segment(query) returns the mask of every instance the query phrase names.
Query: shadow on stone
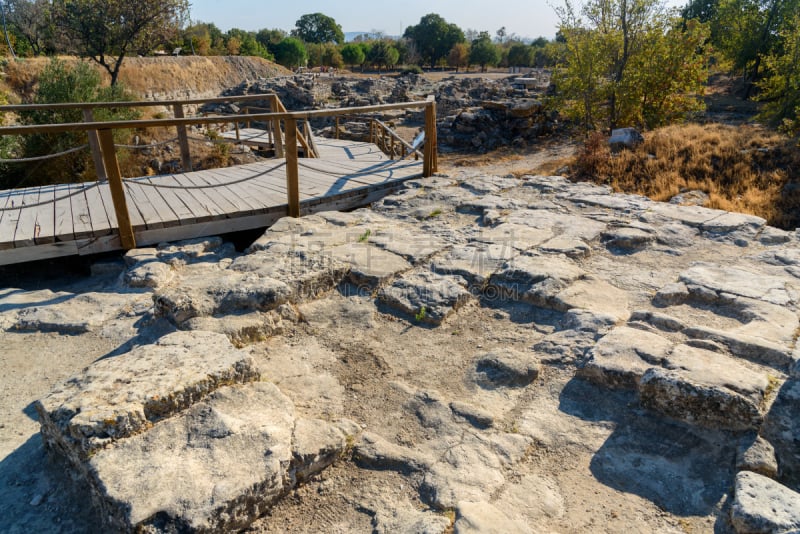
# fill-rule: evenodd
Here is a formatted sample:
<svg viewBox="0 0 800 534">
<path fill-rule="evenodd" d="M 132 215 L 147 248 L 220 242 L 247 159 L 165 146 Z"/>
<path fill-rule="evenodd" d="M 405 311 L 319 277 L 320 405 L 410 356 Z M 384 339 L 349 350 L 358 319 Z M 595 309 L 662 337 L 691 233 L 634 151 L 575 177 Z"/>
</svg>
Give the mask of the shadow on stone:
<svg viewBox="0 0 800 534">
<path fill-rule="evenodd" d="M 598 481 L 617 490 L 638 495 L 656 504 L 671 514 L 682 516 L 715 514 L 720 501 L 727 493 L 734 475 L 733 469 L 737 440 L 722 432 L 699 430 L 660 418 L 639 408 L 635 393 L 629 392 L 611 392 L 575 377 L 564 389 L 560 398 L 560 410 L 584 420 L 613 423 L 614 431 L 595 454 L 590 463 L 590 470 Z"/>
</svg>

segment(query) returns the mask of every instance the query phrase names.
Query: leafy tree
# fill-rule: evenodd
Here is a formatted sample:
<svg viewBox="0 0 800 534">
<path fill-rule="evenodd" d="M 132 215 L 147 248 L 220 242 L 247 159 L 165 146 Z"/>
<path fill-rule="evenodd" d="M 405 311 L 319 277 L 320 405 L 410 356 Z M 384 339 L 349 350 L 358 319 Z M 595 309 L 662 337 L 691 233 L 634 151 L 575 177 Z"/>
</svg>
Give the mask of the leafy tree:
<svg viewBox="0 0 800 534">
<path fill-rule="evenodd" d="M 460 28 L 454 24 L 449 24 L 438 14 L 429 14 L 422 17 L 418 25 L 407 27 L 403 36 L 414 42 L 416 49 L 423 61 L 427 61 L 432 68 L 442 59 L 446 57 L 456 43 L 465 41 L 464 34 Z"/>
<path fill-rule="evenodd" d="M 285 31 L 278 29 L 262 29 L 256 32 L 255 38 L 261 45 L 268 49 L 281 41 L 287 37 L 287 35 Z"/>
<path fill-rule="evenodd" d="M 462 67 L 466 68 L 469 64 L 469 48 L 466 43 L 456 43 L 453 47 L 448 55 L 448 62 L 450 66 L 454 66 L 456 69 L 456 73 Z"/>
<path fill-rule="evenodd" d="M 33 55 L 37 56 L 46 53 L 54 53 L 56 49 L 56 32 L 51 15 L 52 9 L 50 0 L 6 0 L 8 22 L 15 34 L 23 38 Z"/>
<path fill-rule="evenodd" d="M 487 66 L 492 66 L 497 65 L 500 60 L 500 52 L 496 46 L 492 42 L 491 38 L 487 32 L 481 32 L 478 38 L 472 42 L 470 56 L 470 62 L 481 66 L 481 70 L 485 72 Z"/>
<path fill-rule="evenodd" d="M 135 2 L 128 0 L 54 0 L 54 14 L 56 22 L 77 45 L 80 55 L 87 57 L 104 68 L 111 77 L 111 84 L 115 86 L 124 57 L 133 51 L 154 47 L 164 40 L 176 34 L 183 25 L 188 14 L 188 0 L 139 0 Z"/>
<path fill-rule="evenodd" d="M 567 114 L 581 121 L 586 129 L 593 129 L 602 124 L 610 130 L 624 124 L 651 127 L 676 120 L 702 107 L 702 102 L 697 98 L 707 77 L 707 52 L 703 46 L 708 34 L 706 26 L 695 21 L 682 28 L 679 22 L 666 14 L 658 0 L 592 0 L 583 7 L 581 18 L 567 0 L 563 9 L 559 10 L 561 21 L 560 32 L 565 38 L 565 65 L 554 74 L 554 81 L 560 92 L 561 105 Z"/>
<path fill-rule="evenodd" d="M 534 47 L 532 46 L 521 43 L 515 43 L 509 48 L 507 61 L 509 66 L 526 67 L 533 65 L 534 55 Z"/>
<path fill-rule="evenodd" d="M 780 34 L 782 41 L 781 51 L 773 53 L 765 58 L 765 64 L 769 73 L 759 84 L 761 91 L 759 99 L 766 102 L 762 111 L 761 117 L 791 134 L 800 133 L 800 13 L 797 13 Z"/>
<path fill-rule="evenodd" d="M 386 67 L 392 67 L 396 65 L 399 58 L 399 53 L 389 41 L 385 40 L 381 40 L 372 42 L 366 59 L 367 63 L 375 67 L 381 68 Z"/>
<path fill-rule="evenodd" d="M 282 65 L 288 68 L 295 68 L 306 64 L 308 60 L 308 56 L 306 48 L 302 41 L 293 37 L 288 37 L 276 45 L 274 49 L 274 54 L 277 62 Z"/>
<path fill-rule="evenodd" d="M 184 31 L 184 47 L 189 50 L 194 54 L 205 56 L 212 55 L 219 55 L 225 52 L 223 48 L 225 39 L 223 32 L 217 26 L 212 23 L 197 22 L 187 27 Z"/>
<path fill-rule="evenodd" d="M 761 75 L 761 64 L 764 57 L 780 51 L 782 31 L 790 25 L 794 14 L 800 12 L 800 0 L 719 0 L 715 16 L 712 20 L 712 33 L 714 45 L 732 60 L 736 69 L 740 69 L 748 81 L 755 82 Z"/>
<path fill-rule="evenodd" d="M 351 66 L 362 65 L 366 59 L 364 50 L 359 44 L 353 43 L 348 43 L 342 47 L 341 52 L 342 57 L 345 64 Z"/>
<path fill-rule="evenodd" d="M 332 44 L 328 44 L 325 48 L 322 59 L 322 64 L 327 67 L 340 68 L 344 67 L 344 61 L 341 53 L 338 47 Z"/>
<path fill-rule="evenodd" d="M 344 34 L 340 25 L 336 23 L 334 19 L 321 13 L 314 13 L 301 16 L 296 23 L 295 29 L 291 31 L 292 36 L 297 37 L 308 43 L 320 43 L 318 44 L 333 42 L 340 44 L 344 43 Z"/>
</svg>

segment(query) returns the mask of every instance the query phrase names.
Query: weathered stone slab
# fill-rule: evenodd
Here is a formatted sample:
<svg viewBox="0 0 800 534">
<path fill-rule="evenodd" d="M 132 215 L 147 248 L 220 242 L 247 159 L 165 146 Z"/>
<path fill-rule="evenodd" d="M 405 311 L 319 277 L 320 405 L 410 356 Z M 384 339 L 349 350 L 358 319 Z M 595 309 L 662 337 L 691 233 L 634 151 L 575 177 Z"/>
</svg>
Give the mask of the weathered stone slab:
<svg viewBox="0 0 800 534">
<path fill-rule="evenodd" d="M 272 279 L 281 281 L 291 288 L 291 301 L 296 302 L 317 297 L 322 294 L 336 287 L 347 275 L 350 269 L 349 265 L 323 253 L 315 253 L 297 252 L 293 254 L 271 254 L 267 252 L 256 252 L 238 258 L 230 265 L 230 271 L 257 275 L 259 278 L 268 280 Z"/>
<path fill-rule="evenodd" d="M 541 252 L 557 254 L 561 254 L 574 259 L 588 258 L 591 254 L 591 247 L 582 239 L 574 236 L 564 235 L 553 238 L 543 243 L 539 248 Z"/>
<path fill-rule="evenodd" d="M 81 374 L 68 380 L 35 405 L 40 418 L 43 439 L 50 447 L 61 451 L 76 464 L 110 443 L 145 431 L 156 422 L 187 408 L 223 385 L 257 380 L 259 376 L 251 358 L 233 347 L 224 335 L 205 332 L 175 332 L 160 339 L 156 344 L 137 347 L 130 352 L 94 363 Z"/>
<path fill-rule="evenodd" d="M 640 397 L 644 406 L 679 420 L 705 427 L 727 429 L 736 431 L 758 429 L 763 419 L 761 405 L 768 383 L 766 377 L 740 364 L 730 357 L 685 345 L 678 345 L 673 350 L 666 364 L 670 369 L 651 368 L 644 373 L 640 381 Z"/>
<path fill-rule="evenodd" d="M 335 247 L 330 250 L 331 257 L 350 266 L 349 279 L 355 285 L 373 288 L 377 288 L 385 284 L 399 274 L 411 269 L 411 264 L 400 256 L 383 249 L 363 243 L 356 242 Z"/>
<path fill-rule="evenodd" d="M 522 301 L 541 307 L 555 308 L 554 298 L 570 284 L 585 273 L 572 261 L 562 256 L 528 255 L 519 255 L 505 263 L 499 271 L 491 278 L 490 287 L 500 295 L 510 299 Z"/>
<path fill-rule="evenodd" d="M 552 231 L 548 229 L 535 228 L 525 225 L 510 223 L 502 223 L 494 227 L 481 229 L 479 234 L 472 239 L 475 241 L 510 247 L 522 251 L 527 250 L 544 242 L 552 237 Z"/>
<path fill-rule="evenodd" d="M 424 471 L 434 464 L 435 460 L 430 456 L 418 450 L 393 444 L 377 434 L 364 432 L 355 447 L 353 453 L 353 459 L 358 465 L 369 468 L 390 469 L 400 472 L 409 472 Z"/>
<path fill-rule="evenodd" d="M 524 387 L 535 381 L 539 374 L 540 368 L 538 361 L 531 354 L 509 349 L 492 352 L 482 355 L 476 363 L 476 370 L 478 382 L 482 384 L 494 387 L 502 386 L 511 387 Z"/>
<path fill-rule="evenodd" d="M 63 295 L 54 299 L 52 303 L 25 307 L 19 310 L 16 318 L 13 322 L 12 328 L 24 331 L 57 332 L 63 334 L 79 334 L 96 330 L 108 321 L 120 315 L 125 308 L 130 308 L 135 301 L 150 298 L 145 295 L 138 295 L 130 291 L 126 293 L 110 293 L 90 292 L 67 297 Z"/>
<path fill-rule="evenodd" d="M 743 443 L 737 451 L 736 468 L 741 471 L 752 471 L 773 479 L 778 477 L 778 466 L 774 448 L 767 440 L 757 435 L 754 440 L 748 440 Z"/>
<path fill-rule="evenodd" d="M 800 379 L 794 378 L 786 381 L 780 389 L 766 417 L 762 430 L 762 435 L 773 445 L 778 462 L 781 479 L 791 486 L 795 490 L 800 491 L 800 416 Z"/>
<path fill-rule="evenodd" d="M 578 375 L 599 384 L 612 388 L 637 389 L 642 376 L 649 368 L 662 366 L 672 349 L 673 343 L 657 334 L 625 326 L 621 326 L 614 329 L 598 341 L 596 345 L 589 351 L 590 356 L 584 367 L 578 370 Z"/>
<path fill-rule="evenodd" d="M 138 288 L 156 288 L 166 286 L 175 276 L 175 271 L 171 266 L 159 261 L 148 261 L 136 265 L 132 267 L 125 273 L 124 278 L 125 282 L 129 287 Z"/>
<path fill-rule="evenodd" d="M 195 317 L 201 317 L 227 313 L 241 313 L 251 311 L 268 311 L 290 301 L 293 295 L 291 287 L 282 281 L 271 278 L 263 278 L 254 273 L 247 274 L 234 271 L 228 271 L 216 277 L 198 276 L 182 278 L 180 285 L 157 292 L 154 297 L 154 310 L 156 315 L 168 318 L 179 325 Z"/>
<path fill-rule="evenodd" d="M 285 492 L 284 479 L 288 477 L 292 456 L 292 436 L 295 420 L 292 404 L 273 384 L 258 383 L 246 388 L 222 388 L 181 414 L 156 424 L 147 433 L 124 440 L 106 449 L 99 450 L 88 462 L 91 487 L 109 527 L 123 532 L 149 527 L 156 531 L 220 531 L 243 528 L 256 517 L 263 514 Z"/>
<path fill-rule="evenodd" d="M 634 227 L 615 227 L 602 233 L 601 239 L 607 248 L 630 252 L 641 250 L 650 245 L 655 239 L 653 232 Z"/>
<path fill-rule="evenodd" d="M 789 287 L 787 279 L 734 267 L 721 266 L 713 264 L 700 262 L 695 264 L 686 271 L 680 275 L 680 281 L 686 285 L 692 295 L 703 300 L 719 300 L 721 293 L 757 299 L 781 306 L 799 301 L 795 290 Z"/>
<path fill-rule="evenodd" d="M 513 247 L 506 245 L 472 243 L 462 247 L 456 247 L 444 256 L 433 260 L 431 264 L 432 270 L 437 273 L 458 275 L 464 277 L 471 287 L 482 287 L 490 276 L 508 259 L 513 257 L 518 253 Z"/>
<path fill-rule="evenodd" d="M 454 527 L 454 534 L 497 534 L 514 532 L 515 533 L 524 534 L 536 532 L 525 521 L 518 519 L 513 519 L 500 509 L 485 501 L 474 502 L 462 501 L 457 504 L 456 511 L 456 521 Z"/>
<path fill-rule="evenodd" d="M 368 239 L 369 243 L 402 257 L 410 263 L 415 265 L 420 263 L 446 248 L 447 243 L 443 240 L 429 234 L 415 233 L 401 229 L 385 230 L 370 234 Z"/>
<path fill-rule="evenodd" d="M 466 283 L 461 277 L 441 275 L 427 271 L 421 271 L 398 279 L 390 286 L 382 289 L 379 293 L 379 298 L 389 306 L 405 314 L 415 317 L 418 321 L 438 326 L 449 316 L 473 298 L 471 294 L 465 287 Z"/>
<path fill-rule="evenodd" d="M 731 522 L 736 532 L 740 534 L 762 534 L 781 532 L 797 532 L 800 528 L 800 495 L 777 482 L 754 472 L 744 471 L 737 474 L 734 495 L 734 500 L 731 509 Z"/>
<path fill-rule="evenodd" d="M 605 281 L 592 276 L 585 276 L 571 284 L 552 299 L 551 306 L 558 311 L 567 311 L 573 309 L 581 309 L 600 315 L 612 316 L 617 322 L 627 320 L 630 314 L 628 307 L 628 297 L 626 292 L 615 287 Z"/>
</svg>

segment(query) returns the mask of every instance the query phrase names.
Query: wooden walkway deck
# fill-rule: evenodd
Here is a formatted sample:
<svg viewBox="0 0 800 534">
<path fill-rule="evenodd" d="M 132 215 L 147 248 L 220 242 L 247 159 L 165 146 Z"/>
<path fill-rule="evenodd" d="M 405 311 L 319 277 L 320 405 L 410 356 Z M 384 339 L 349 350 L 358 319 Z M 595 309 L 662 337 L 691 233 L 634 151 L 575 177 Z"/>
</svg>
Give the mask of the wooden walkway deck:
<svg viewBox="0 0 800 534">
<path fill-rule="evenodd" d="M 125 180 L 125 193 L 136 241 L 139 246 L 269 226 L 287 214 L 286 163 L 282 158 L 240 166 L 163 176 L 142 177 Z M 80 255 L 122 249 L 109 186 L 105 181 L 0 191 L 0 265 L 71 255 Z M 423 162 L 412 159 L 391 161 L 374 144 L 324 139 L 315 139 L 320 158 L 299 160 L 299 183 L 302 214 L 331 210 L 349 209 L 366 205 L 397 189 L 403 181 L 423 175 Z"/>
</svg>

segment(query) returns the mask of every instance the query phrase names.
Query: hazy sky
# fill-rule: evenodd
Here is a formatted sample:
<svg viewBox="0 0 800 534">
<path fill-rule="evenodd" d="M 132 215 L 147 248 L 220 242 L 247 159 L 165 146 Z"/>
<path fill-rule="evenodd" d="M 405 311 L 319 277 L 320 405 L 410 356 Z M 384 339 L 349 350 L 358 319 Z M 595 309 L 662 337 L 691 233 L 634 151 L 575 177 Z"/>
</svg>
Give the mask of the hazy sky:
<svg viewBox="0 0 800 534">
<path fill-rule="evenodd" d="M 494 36 L 496 30 L 505 25 L 509 34 L 514 33 L 521 37 L 554 37 L 557 21 L 549 0 L 396 0 L 392 1 L 348 0 L 313 1 L 297 0 L 266 1 L 261 0 L 191 0 L 191 19 L 195 21 L 212 22 L 224 31 L 234 27 L 246 30 L 256 30 L 264 28 L 278 28 L 288 31 L 294 28 L 296 21 L 304 14 L 320 12 L 332 17 L 341 25 L 344 32 L 366 32 L 378 30 L 390 35 L 401 35 L 407 26 L 417 24 L 421 17 L 429 13 L 436 13 L 463 29 L 487 30 Z M 552 0 L 559 5 L 562 0 Z"/>
</svg>

